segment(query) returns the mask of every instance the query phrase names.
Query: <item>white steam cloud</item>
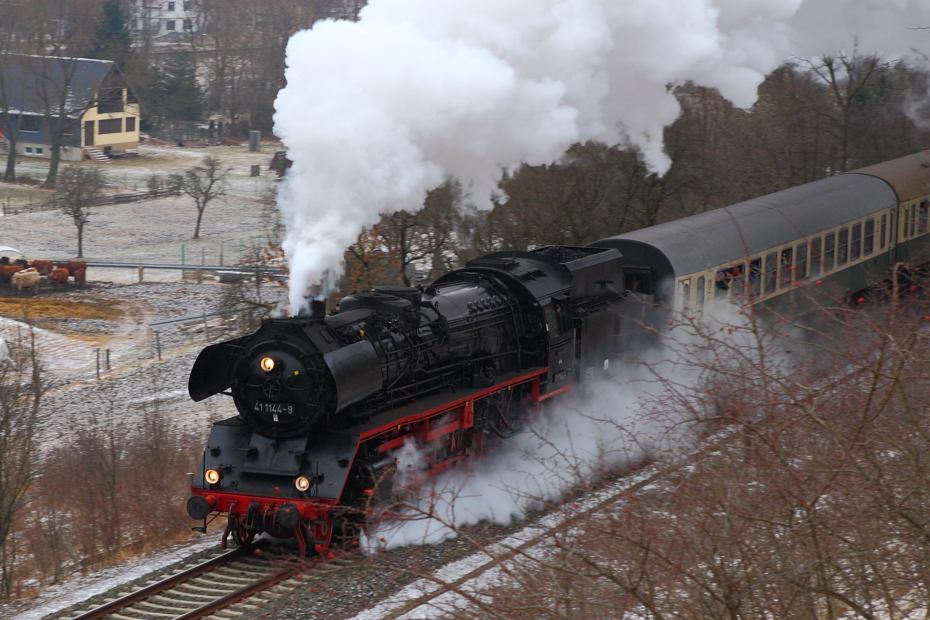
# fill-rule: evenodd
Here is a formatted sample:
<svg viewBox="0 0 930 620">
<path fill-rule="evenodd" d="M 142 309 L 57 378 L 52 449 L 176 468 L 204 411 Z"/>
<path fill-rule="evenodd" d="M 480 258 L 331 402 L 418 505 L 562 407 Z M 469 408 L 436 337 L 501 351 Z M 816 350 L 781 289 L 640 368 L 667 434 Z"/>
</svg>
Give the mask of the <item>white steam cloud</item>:
<svg viewBox="0 0 930 620">
<path fill-rule="evenodd" d="M 371 0 L 357 22 L 325 21 L 293 36 L 287 48 L 287 83 L 276 101 L 275 127 L 293 163 L 279 202 L 288 231 L 284 246 L 291 270 L 290 310 L 297 312 L 308 289 L 328 270 L 339 271 L 345 249 L 354 242 L 364 226 L 375 224 L 381 212 L 421 208 L 426 192 L 451 175 L 466 183 L 477 206 L 489 207 L 502 168 L 555 161 L 573 143 L 590 139 L 615 144 L 627 139 L 641 148 L 650 166 L 662 173 L 670 165 L 662 147 L 662 130 L 680 111 L 667 85 L 688 80 L 717 88 L 739 106 L 750 106 L 765 75 L 793 55 L 809 57 L 851 48 L 856 40 L 861 51 L 903 56 L 914 46 L 927 48 L 930 35 L 914 27 L 930 25 L 930 3 L 925 0 L 436 0 Z"/>
<path fill-rule="evenodd" d="M 669 428 L 648 415 L 642 396 L 646 391 L 618 381 L 594 385 L 592 398 L 562 401 L 547 408 L 529 429 L 509 439 L 498 449 L 470 463 L 468 468 L 458 468 L 434 478 L 422 477 L 415 497 L 409 499 L 410 507 L 397 518 L 381 522 L 374 531 L 363 534 L 361 545 L 369 552 L 413 544 L 433 544 L 456 535 L 456 528 L 486 520 L 504 525 L 547 502 L 557 502 L 573 489 L 579 489 L 601 469 L 622 468 L 666 447 L 670 443 Z M 405 486 L 426 466 L 421 453 L 411 446 L 406 446 L 395 455 L 398 461 L 398 484 Z"/>
</svg>

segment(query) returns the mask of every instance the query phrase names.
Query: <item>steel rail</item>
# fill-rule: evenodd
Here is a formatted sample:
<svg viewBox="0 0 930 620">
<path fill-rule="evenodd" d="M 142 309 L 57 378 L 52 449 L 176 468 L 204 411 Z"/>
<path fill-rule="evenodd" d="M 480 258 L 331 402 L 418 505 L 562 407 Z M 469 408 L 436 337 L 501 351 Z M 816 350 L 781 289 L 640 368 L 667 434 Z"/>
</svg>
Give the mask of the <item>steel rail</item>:
<svg viewBox="0 0 930 620">
<path fill-rule="evenodd" d="M 262 579 L 188 612 L 173 620 L 199 620 L 251 596 L 274 586 L 308 567 L 293 565 L 284 568 Z"/>
<path fill-rule="evenodd" d="M 205 573 L 227 564 L 251 551 L 251 547 L 241 547 L 225 553 L 164 579 L 72 618 L 72 620 L 98 620 L 110 614 L 121 610 L 133 604 L 144 600 Z"/>
</svg>

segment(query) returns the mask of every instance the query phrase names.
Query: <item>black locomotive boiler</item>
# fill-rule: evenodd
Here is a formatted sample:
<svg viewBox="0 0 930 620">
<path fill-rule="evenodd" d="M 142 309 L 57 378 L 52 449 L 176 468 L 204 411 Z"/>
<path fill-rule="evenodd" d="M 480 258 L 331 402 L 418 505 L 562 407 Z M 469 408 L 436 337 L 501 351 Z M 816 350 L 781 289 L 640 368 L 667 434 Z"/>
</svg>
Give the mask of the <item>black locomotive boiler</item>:
<svg viewBox="0 0 930 620">
<path fill-rule="evenodd" d="M 495 253 L 444 275 L 425 288 L 387 287 L 341 299 L 337 311 L 325 317 L 318 306 L 307 316 L 267 319 L 254 334 L 206 347 L 197 358 L 189 380 L 189 393 L 196 402 L 217 394 L 231 396 L 239 415 L 213 425 L 187 512 L 196 520 L 218 513 L 228 515 L 225 536 L 244 543 L 260 532 L 291 537 L 322 552 L 330 543 L 334 528 L 358 522 L 371 495 L 391 494 L 382 485 L 395 462 L 388 454 L 411 440 L 426 452 L 434 474 L 518 431 L 526 416 L 544 401 L 571 388 L 577 376 L 605 370 L 611 361 L 606 334 L 620 334 L 623 291 L 622 255 L 616 249 L 549 246 L 535 251 Z"/>
</svg>

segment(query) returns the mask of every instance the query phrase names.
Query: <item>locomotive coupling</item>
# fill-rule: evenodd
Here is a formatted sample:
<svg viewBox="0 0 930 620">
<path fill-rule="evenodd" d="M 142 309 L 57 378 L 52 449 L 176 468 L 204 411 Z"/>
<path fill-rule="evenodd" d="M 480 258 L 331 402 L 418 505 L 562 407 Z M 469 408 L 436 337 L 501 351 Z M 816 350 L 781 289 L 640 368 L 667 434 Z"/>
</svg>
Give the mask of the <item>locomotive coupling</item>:
<svg viewBox="0 0 930 620">
<path fill-rule="evenodd" d="M 217 500 L 212 496 L 204 496 L 195 495 L 190 497 L 187 503 L 187 510 L 190 517 L 195 520 L 203 520 L 212 512 Z"/>
</svg>

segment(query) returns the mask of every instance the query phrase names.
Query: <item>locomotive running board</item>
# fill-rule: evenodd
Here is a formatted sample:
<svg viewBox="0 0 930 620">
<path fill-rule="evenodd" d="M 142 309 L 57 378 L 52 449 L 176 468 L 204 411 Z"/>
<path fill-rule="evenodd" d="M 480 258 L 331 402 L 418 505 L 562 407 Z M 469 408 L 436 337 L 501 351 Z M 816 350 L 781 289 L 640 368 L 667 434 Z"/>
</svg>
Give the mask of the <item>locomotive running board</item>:
<svg viewBox="0 0 930 620">
<path fill-rule="evenodd" d="M 475 402 L 498 392 L 510 390 L 519 385 L 532 383 L 532 403 L 537 404 L 550 397 L 550 394 L 540 394 L 540 381 L 548 372 L 548 367 L 539 367 L 526 371 L 504 375 L 498 383 L 491 387 L 464 391 L 456 398 L 449 400 L 450 394 L 436 394 L 373 417 L 365 423 L 346 429 L 346 432 L 358 435 L 361 442 L 368 441 L 379 436 L 394 433 L 399 427 L 416 425 L 448 413 L 459 412 L 458 419 L 452 420 L 440 427 L 429 429 L 423 433 L 423 438 L 429 441 L 459 430 L 469 428 L 473 425 L 473 408 Z M 383 453 L 402 446 L 408 435 L 387 440 L 379 446 L 379 451 Z M 557 391 L 562 392 L 566 388 L 562 388 Z"/>
</svg>

